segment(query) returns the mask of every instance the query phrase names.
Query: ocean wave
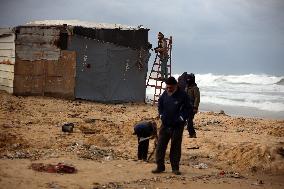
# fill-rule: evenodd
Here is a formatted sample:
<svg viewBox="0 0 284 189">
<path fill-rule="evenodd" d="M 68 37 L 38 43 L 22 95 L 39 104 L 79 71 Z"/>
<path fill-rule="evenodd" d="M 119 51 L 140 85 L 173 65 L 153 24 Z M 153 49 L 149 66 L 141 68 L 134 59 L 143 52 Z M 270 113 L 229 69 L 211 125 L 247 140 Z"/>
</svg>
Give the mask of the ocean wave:
<svg viewBox="0 0 284 189">
<path fill-rule="evenodd" d="M 274 76 L 262 74 L 258 75 L 257 74 L 235 75 L 215 75 L 211 73 L 206 74 L 196 74 L 196 82 L 200 88 L 201 94 L 201 103 L 212 103 L 220 105 L 238 106 L 255 108 L 260 110 L 275 111 L 275 112 L 284 111 L 284 76 Z M 147 88 L 146 95 L 151 100 L 154 93 L 154 88 Z M 174 77 L 178 78 L 179 74 L 175 74 Z"/>
<path fill-rule="evenodd" d="M 254 101 L 244 100 L 241 102 L 238 100 L 229 99 L 219 98 L 215 96 L 213 97 L 207 96 L 203 96 L 202 99 L 202 103 L 211 103 L 221 105 L 233 106 L 238 107 L 246 107 L 255 108 L 261 110 L 276 112 L 279 112 L 284 111 L 284 104 L 280 102 L 275 102 L 267 101 L 261 100 L 263 101 Z"/>
<path fill-rule="evenodd" d="M 280 85 L 284 85 L 284 78 L 281 79 L 281 80 L 276 83 L 276 84 Z"/>
<path fill-rule="evenodd" d="M 267 85 L 276 84 L 282 80 L 284 79 L 284 76 L 274 76 L 263 74 L 258 75 L 256 74 L 235 75 L 215 75 L 211 73 L 207 73 L 209 74 L 196 74 L 196 79 L 198 83 L 206 85 L 214 85 L 222 83 L 223 85 L 224 83 L 231 84 L 242 84 L 263 85 Z M 175 74 L 174 77 L 178 79 L 179 74 Z"/>
</svg>

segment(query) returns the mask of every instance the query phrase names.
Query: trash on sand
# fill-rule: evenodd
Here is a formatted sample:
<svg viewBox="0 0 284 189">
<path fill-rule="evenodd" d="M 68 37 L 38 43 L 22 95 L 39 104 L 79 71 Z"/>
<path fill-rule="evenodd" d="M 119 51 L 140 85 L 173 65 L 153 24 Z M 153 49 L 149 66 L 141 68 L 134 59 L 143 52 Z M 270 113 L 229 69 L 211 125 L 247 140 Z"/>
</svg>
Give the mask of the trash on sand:
<svg viewBox="0 0 284 189">
<path fill-rule="evenodd" d="M 120 168 L 124 167 L 123 166 L 122 164 L 117 164 L 116 166 Z"/>
<path fill-rule="evenodd" d="M 199 147 L 197 146 L 195 147 L 189 147 L 186 149 L 199 149 Z"/>
<path fill-rule="evenodd" d="M 258 185 L 256 186 L 261 185 L 265 183 L 261 180 L 257 180 L 257 182 L 252 184 L 253 185 Z"/>
<path fill-rule="evenodd" d="M 194 168 L 203 169 L 207 169 L 208 167 L 208 165 L 204 163 L 200 163 L 196 165 L 195 164 Z"/>
<path fill-rule="evenodd" d="M 113 157 L 111 156 L 107 156 L 103 159 L 106 161 L 110 161 L 113 160 Z"/>
<path fill-rule="evenodd" d="M 94 118 L 83 118 L 83 121 L 86 123 L 95 123 L 96 121 L 96 119 Z"/>
<path fill-rule="evenodd" d="M 64 125 L 62 127 L 62 132 L 66 132 L 71 133 L 73 132 L 74 124 L 75 123 L 64 123 Z"/>
<path fill-rule="evenodd" d="M 76 173 L 77 171 L 77 170 L 74 166 L 70 165 L 67 165 L 63 163 L 59 163 L 55 165 L 50 164 L 36 163 L 32 163 L 30 167 L 32 169 L 36 171 L 42 172 L 55 173 Z"/>
<path fill-rule="evenodd" d="M 220 171 L 222 172 L 219 172 L 219 176 L 230 178 L 231 178 L 241 179 L 246 178 L 239 173 L 237 172 L 236 172 Z"/>
<path fill-rule="evenodd" d="M 83 125 L 79 127 L 79 129 L 82 133 L 87 134 L 94 134 L 98 132 L 98 130 L 95 130 L 97 129 L 91 127 L 85 126 L 83 126 Z"/>
</svg>

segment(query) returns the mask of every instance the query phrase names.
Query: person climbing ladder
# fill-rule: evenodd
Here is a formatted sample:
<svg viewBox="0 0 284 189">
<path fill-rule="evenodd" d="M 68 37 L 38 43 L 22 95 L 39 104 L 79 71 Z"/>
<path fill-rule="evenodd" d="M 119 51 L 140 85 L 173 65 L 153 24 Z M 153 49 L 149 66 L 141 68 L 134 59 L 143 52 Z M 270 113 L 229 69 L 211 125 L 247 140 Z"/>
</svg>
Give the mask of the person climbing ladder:
<svg viewBox="0 0 284 189">
<path fill-rule="evenodd" d="M 159 59 L 160 57 L 161 65 L 161 78 L 162 80 L 166 80 L 168 77 L 168 72 L 167 63 L 169 58 L 168 51 L 168 46 L 166 38 L 165 38 L 163 33 L 159 32 L 158 35 L 158 47 L 154 48 L 155 52 L 158 53 Z"/>
</svg>

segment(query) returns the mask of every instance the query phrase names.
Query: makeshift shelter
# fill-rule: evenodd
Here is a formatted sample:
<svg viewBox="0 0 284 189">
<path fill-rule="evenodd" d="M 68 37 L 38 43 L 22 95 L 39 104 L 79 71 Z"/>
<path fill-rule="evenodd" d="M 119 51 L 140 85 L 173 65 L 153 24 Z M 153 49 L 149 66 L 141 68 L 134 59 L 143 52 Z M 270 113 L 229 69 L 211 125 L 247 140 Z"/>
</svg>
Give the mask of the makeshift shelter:
<svg viewBox="0 0 284 189">
<path fill-rule="evenodd" d="M 145 85 L 149 55 L 148 30 L 141 27 L 132 27 L 114 24 L 100 24 L 87 22 L 71 21 L 39 21 L 20 26 L 15 28 L 16 39 L 15 40 L 15 63 L 14 94 L 19 95 L 35 95 L 54 96 L 68 98 L 76 98 L 106 102 L 144 102 L 146 89 Z"/>
</svg>

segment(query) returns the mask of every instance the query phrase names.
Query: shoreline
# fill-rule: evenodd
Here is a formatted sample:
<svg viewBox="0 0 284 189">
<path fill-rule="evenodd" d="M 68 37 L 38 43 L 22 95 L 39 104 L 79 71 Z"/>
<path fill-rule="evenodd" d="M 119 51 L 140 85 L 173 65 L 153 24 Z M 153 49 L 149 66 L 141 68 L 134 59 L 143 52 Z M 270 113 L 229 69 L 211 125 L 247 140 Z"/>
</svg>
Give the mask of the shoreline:
<svg viewBox="0 0 284 189">
<path fill-rule="evenodd" d="M 236 106 L 220 105 L 212 103 L 201 103 L 199 108 L 201 112 L 212 112 L 210 111 L 216 112 L 220 112 L 222 109 L 225 113 L 225 114 L 236 117 L 252 118 L 265 119 L 280 120 L 284 120 L 284 111 L 276 112 L 261 110 L 254 108 L 248 107 Z"/>
</svg>

